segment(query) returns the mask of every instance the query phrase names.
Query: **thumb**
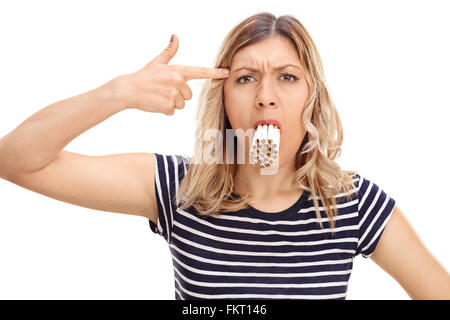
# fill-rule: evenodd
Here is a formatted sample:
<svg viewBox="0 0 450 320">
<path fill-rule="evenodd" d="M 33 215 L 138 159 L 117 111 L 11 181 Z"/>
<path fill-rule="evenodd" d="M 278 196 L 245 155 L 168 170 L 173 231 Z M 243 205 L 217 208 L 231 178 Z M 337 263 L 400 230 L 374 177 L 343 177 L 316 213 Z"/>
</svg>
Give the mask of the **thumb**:
<svg viewBox="0 0 450 320">
<path fill-rule="evenodd" d="M 173 57 L 176 53 L 178 49 L 178 37 L 174 34 L 172 34 L 171 40 L 168 46 L 156 57 L 152 60 L 153 63 L 166 64 L 170 63 L 169 62 Z"/>
</svg>

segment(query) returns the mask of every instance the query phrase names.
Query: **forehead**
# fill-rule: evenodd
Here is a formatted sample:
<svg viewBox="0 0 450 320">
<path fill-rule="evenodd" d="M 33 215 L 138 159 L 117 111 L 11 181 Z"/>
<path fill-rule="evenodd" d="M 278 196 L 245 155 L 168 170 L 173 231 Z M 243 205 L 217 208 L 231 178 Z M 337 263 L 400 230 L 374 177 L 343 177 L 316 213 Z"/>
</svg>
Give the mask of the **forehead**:
<svg viewBox="0 0 450 320">
<path fill-rule="evenodd" d="M 276 36 L 268 39 L 263 40 L 243 48 L 238 51 L 233 57 L 231 63 L 232 66 L 238 67 L 245 64 L 254 66 L 259 65 L 266 65 L 270 66 L 277 65 L 281 63 L 295 63 L 299 65 L 300 61 L 297 50 L 290 40 L 280 36 Z"/>
</svg>

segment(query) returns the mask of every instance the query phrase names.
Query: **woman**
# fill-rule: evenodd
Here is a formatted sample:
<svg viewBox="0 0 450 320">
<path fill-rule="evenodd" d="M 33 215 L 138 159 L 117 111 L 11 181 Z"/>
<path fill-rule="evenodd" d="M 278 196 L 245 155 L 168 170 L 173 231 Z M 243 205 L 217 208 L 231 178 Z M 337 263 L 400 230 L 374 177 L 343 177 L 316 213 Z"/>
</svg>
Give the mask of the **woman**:
<svg viewBox="0 0 450 320">
<path fill-rule="evenodd" d="M 214 69 L 168 64 L 178 49 L 178 39 L 175 35 L 168 47 L 141 70 L 118 77 L 91 91 L 53 104 L 37 112 L 0 140 L 0 176 L 13 183 L 55 199 L 98 210 L 139 215 L 148 218 L 152 230 L 165 238 L 171 250 L 175 275 L 175 299 L 255 299 L 259 298 L 312 299 L 345 299 L 354 258 L 358 255 L 371 258 L 402 285 L 412 299 L 450 299 L 450 278 L 448 273 L 424 246 L 393 199 L 374 183 L 355 172 L 342 170 L 333 160 L 339 155 L 343 135 L 339 117 L 326 88 L 319 54 L 309 34 L 299 21 L 290 16 L 275 17 L 267 12 L 246 18 L 226 36 L 217 56 Z M 128 108 L 171 115 L 193 96 L 186 82 L 192 79 L 208 79 L 203 86 L 199 101 L 195 151 L 193 157 L 152 153 L 121 154 L 108 156 L 88 156 L 62 150 L 75 137 L 114 114 Z M 250 162 L 250 146 L 239 132 L 255 129 L 249 137 L 251 143 L 261 128 L 257 126 L 258 120 L 279 130 L 278 160 L 268 166 L 269 174 L 261 164 Z M 237 146 L 229 138 L 229 131 L 236 133 Z M 213 132 L 214 139 L 205 139 L 206 133 Z"/>
</svg>

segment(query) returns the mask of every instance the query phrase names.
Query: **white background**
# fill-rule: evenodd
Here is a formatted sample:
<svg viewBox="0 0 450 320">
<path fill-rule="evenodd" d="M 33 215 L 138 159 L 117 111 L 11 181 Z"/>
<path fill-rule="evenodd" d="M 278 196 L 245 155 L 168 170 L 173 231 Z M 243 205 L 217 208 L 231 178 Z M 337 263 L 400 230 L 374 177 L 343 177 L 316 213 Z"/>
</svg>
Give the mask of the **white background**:
<svg viewBox="0 0 450 320">
<path fill-rule="evenodd" d="M 449 271 L 450 266 L 449 237 L 450 212 L 446 204 L 450 174 L 448 169 L 449 89 L 450 62 L 448 1 L 260 1 L 16 1 L 0 2 L 0 33 L 1 37 L 0 68 L 0 136 L 4 136 L 32 114 L 52 103 L 92 89 L 119 75 L 136 71 L 160 53 L 168 45 L 172 32 L 179 36 L 179 50 L 169 64 L 179 64 L 210 67 L 224 36 L 237 24 L 249 16 L 262 11 L 269 11 L 277 16 L 288 14 L 297 17 L 310 33 L 321 55 L 331 96 L 337 106 L 344 128 L 343 152 L 338 162 L 344 169 L 357 170 L 395 199 L 427 247 Z M 0 299 L 174 299 L 173 269 L 169 249 L 161 237 L 151 232 L 147 218 L 92 210 L 61 202 L 30 191 L 0 179 Z M 66 150 L 93 155 L 133 152 L 150 152 L 192 155 L 194 139 L 194 118 L 199 90 L 204 80 L 188 81 L 194 97 L 172 116 L 128 110 L 116 114 L 78 137 L 66 146 Z M 350 280 L 347 299 L 410 299 L 402 287 L 371 260 L 357 256 Z"/>
</svg>

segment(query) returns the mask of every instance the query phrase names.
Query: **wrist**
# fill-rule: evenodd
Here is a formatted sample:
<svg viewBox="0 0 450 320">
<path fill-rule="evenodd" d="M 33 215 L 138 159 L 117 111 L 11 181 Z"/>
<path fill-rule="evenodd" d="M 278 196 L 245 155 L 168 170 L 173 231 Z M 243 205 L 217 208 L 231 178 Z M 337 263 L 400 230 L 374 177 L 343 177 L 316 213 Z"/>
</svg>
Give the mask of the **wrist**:
<svg viewBox="0 0 450 320">
<path fill-rule="evenodd" d="M 109 81 L 102 86 L 103 91 L 106 99 L 114 106 L 122 110 L 130 108 L 124 88 L 125 88 L 125 75 L 121 75 Z"/>
</svg>

